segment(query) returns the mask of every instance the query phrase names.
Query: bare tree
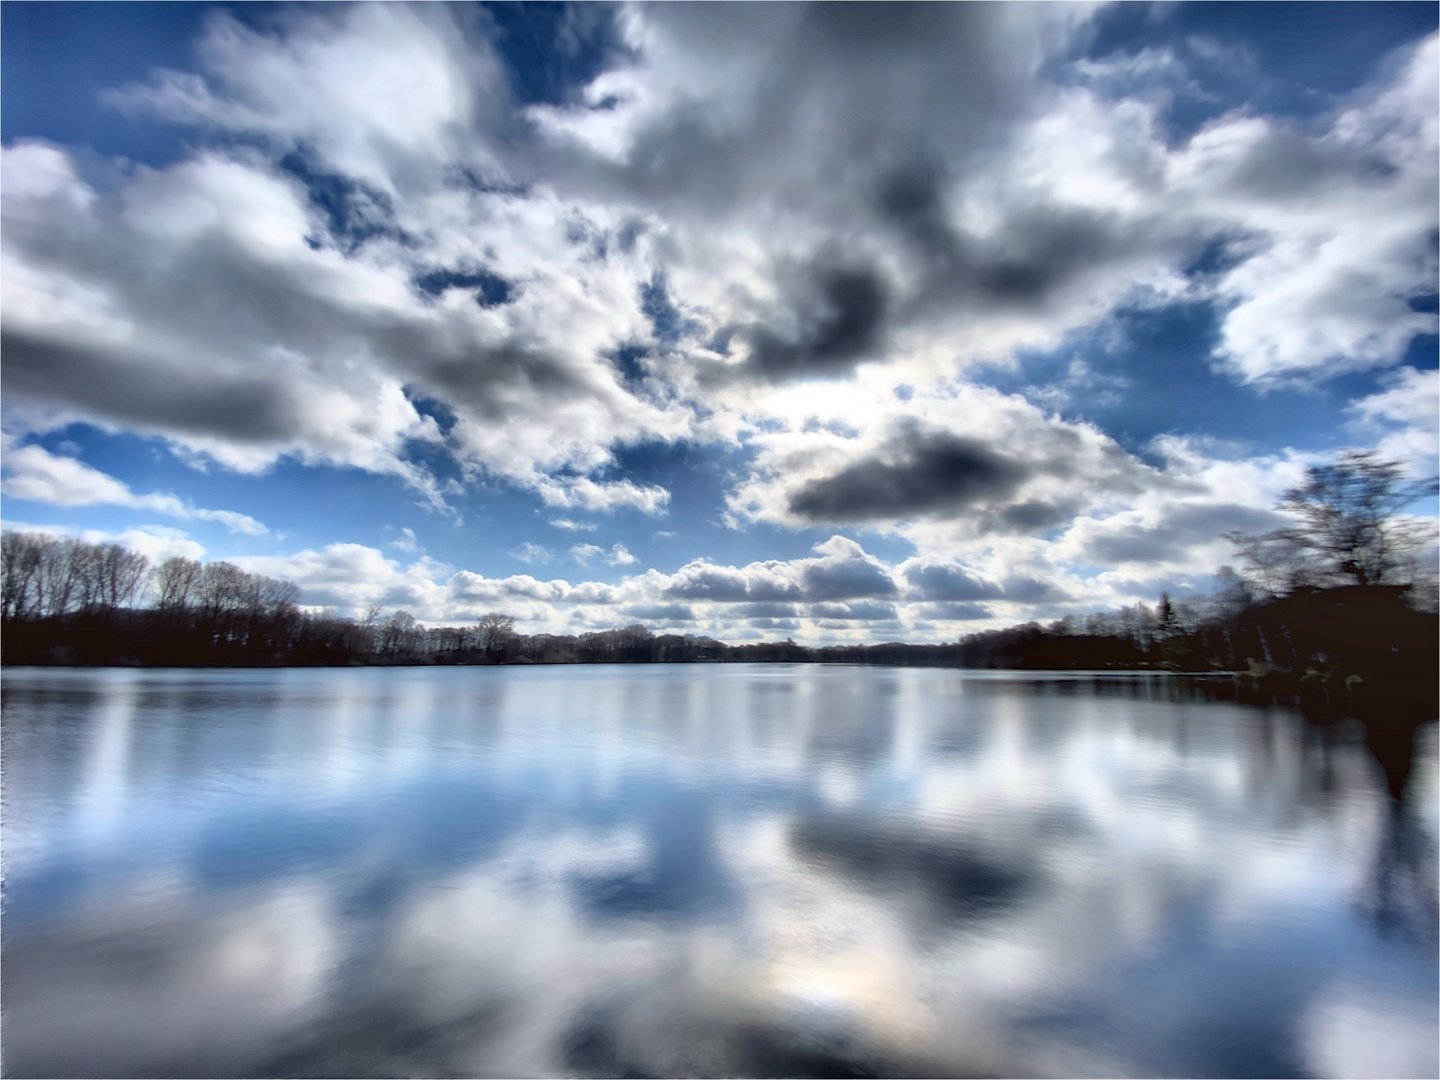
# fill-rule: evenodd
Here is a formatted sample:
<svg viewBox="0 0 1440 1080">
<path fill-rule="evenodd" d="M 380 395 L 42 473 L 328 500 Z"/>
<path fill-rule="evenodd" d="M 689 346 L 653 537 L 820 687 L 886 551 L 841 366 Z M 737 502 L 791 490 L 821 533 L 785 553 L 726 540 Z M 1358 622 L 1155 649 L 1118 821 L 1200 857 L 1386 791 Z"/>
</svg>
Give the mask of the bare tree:
<svg viewBox="0 0 1440 1080">
<path fill-rule="evenodd" d="M 494 656 L 502 654 L 515 636 L 515 620 L 513 616 L 496 612 L 489 612 L 478 618 L 476 626 L 476 646 L 485 653 Z"/>
<path fill-rule="evenodd" d="M 7 531 L 0 535 L 0 563 L 3 567 L 3 582 L 0 586 L 0 612 L 5 620 L 30 617 L 35 612 L 37 604 L 37 579 L 40 572 L 43 552 L 40 535 Z"/>
<path fill-rule="evenodd" d="M 77 593 L 77 560 L 71 557 L 82 546 L 81 542 L 73 539 L 44 538 L 40 542 L 41 550 L 39 571 L 36 578 L 37 594 L 37 612 L 49 616 L 59 616 L 68 612 Z"/>
<path fill-rule="evenodd" d="M 69 541 L 68 559 L 73 585 L 75 604 L 80 611 L 91 612 L 103 606 L 104 593 L 103 580 L 103 555 L 99 547 L 80 541 Z"/>
<path fill-rule="evenodd" d="M 256 589 L 256 597 L 259 611 L 268 617 L 275 617 L 293 612 L 301 591 L 299 586 L 290 581 L 255 575 Z"/>
<path fill-rule="evenodd" d="M 249 575 L 230 562 L 219 561 L 204 564 L 196 584 L 196 600 L 203 613 L 212 620 L 218 618 L 221 614 L 241 611 L 246 605 L 249 581 Z"/>
<path fill-rule="evenodd" d="M 149 569 L 149 560 L 147 556 L 114 543 L 94 548 L 93 562 L 98 580 L 98 606 L 105 610 L 115 610 L 122 606 L 129 606 L 146 580 Z"/>
<path fill-rule="evenodd" d="M 156 570 L 154 578 L 154 603 L 157 608 L 167 611 L 181 611 L 192 602 L 203 567 L 198 561 L 178 556 L 173 556 L 164 560 Z"/>
<path fill-rule="evenodd" d="M 1285 492 L 1277 508 L 1298 518 L 1296 526 L 1258 535 L 1227 534 L 1251 567 L 1260 585 L 1272 593 L 1286 592 L 1298 585 L 1372 585 L 1402 582 L 1414 553 L 1433 538 L 1434 526 L 1404 517 L 1405 507 L 1440 490 L 1436 480 L 1408 481 L 1401 463 L 1382 459 L 1373 451 L 1346 450 L 1330 465 L 1309 467 L 1305 482 Z"/>
<path fill-rule="evenodd" d="M 388 655 L 394 656 L 416 652 L 426 633 L 423 628 L 411 613 L 402 610 L 396 612 L 380 626 L 381 651 Z"/>
</svg>

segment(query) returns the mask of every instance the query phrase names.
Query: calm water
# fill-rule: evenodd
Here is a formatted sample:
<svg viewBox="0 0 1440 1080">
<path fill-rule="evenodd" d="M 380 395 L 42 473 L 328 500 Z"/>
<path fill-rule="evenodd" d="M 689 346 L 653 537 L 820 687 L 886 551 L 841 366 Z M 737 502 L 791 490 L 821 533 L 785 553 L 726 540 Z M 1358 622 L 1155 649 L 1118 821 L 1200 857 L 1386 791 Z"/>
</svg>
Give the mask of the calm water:
<svg viewBox="0 0 1440 1080">
<path fill-rule="evenodd" d="M 221 672 L 6 670 L 3 689 L 3 1047 L 7 1075 L 438 1075 L 934 1075 L 1433 1076 L 1437 1075 L 1437 791 L 1434 725 L 1420 729 L 1413 762 L 1379 762 L 1358 727 L 1312 728 L 1293 712 L 1197 700 L 1169 677 L 1090 678 L 928 670 L 729 665 Z"/>
</svg>

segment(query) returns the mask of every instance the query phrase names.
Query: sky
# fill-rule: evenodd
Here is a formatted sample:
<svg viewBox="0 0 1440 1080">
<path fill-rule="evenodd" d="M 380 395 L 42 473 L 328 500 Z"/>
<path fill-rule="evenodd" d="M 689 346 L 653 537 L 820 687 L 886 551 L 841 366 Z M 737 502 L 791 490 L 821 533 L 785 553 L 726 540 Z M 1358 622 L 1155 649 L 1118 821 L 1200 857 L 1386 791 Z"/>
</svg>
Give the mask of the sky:
<svg viewBox="0 0 1440 1080">
<path fill-rule="evenodd" d="M 442 625 L 507 611 L 523 632 L 573 633 L 631 624 L 734 641 L 950 641 L 974 631 L 1206 591 L 1235 552 L 1223 533 L 1275 528 L 1280 494 L 1343 447 L 1375 448 L 1422 476 L 1436 471 L 1440 47 L 1436 4 L 436 5 L 17 3 L 0 4 L 0 271 L 4 526 L 119 541 L 151 555 L 219 559 L 299 584 L 302 603 L 355 614 L 373 602 Z"/>
</svg>

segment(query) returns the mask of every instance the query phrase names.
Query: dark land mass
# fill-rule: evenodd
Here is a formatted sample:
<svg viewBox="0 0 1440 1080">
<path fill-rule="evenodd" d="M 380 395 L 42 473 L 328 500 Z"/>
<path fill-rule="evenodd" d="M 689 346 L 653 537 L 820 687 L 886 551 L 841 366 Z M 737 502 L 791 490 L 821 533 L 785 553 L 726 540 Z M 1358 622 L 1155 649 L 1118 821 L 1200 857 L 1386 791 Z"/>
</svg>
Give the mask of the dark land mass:
<svg viewBox="0 0 1440 1080">
<path fill-rule="evenodd" d="M 806 647 L 791 641 L 732 645 L 702 636 L 652 633 L 641 625 L 571 636 L 517 634 L 507 616 L 487 616 L 474 626 L 426 628 L 403 614 L 368 624 L 300 610 L 291 602 L 150 608 L 93 608 L 64 614 L 4 620 L 4 665 L 224 667 L 746 662 L 824 663 L 1024 670 L 1142 670 L 1229 674 L 1235 695 L 1254 701 L 1288 697 L 1318 712 L 1371 703 L 1434 704 L 1440 675 L 1436 616 L 1407 606 L 1404 586 L 1351 586 L 1327 589 L 1304 588 L 1284 597 L 1248 604 L 1232 614 L 1182 628 L 1166 618 L 1167 600 L 1151 619 L 1110 626 L 1066 620 L 1045 626 L 1033 623 L 969 635 L 953 643 Z"/>
</svg>

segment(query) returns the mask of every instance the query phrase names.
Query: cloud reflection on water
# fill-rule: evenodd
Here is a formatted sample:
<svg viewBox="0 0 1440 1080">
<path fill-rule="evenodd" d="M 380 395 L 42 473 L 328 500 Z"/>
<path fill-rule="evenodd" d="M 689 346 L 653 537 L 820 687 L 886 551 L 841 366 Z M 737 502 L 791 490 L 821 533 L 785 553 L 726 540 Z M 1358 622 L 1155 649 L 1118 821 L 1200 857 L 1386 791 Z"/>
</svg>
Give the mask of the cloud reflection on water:
<svg viewBox="0 0 1440 1080">
<path fill-rule="evenodd" d="M 945 671 L 737 668 L 182 673 L 16 673 L 5 684 L 6 886 L 4 1013 L 7 1071 L 17 1074 L 680 1075 L 1298 1073 L 1436 1067 L 1434 929 L 1434 744 L 1429 735 L 1401 805 L 1359 741 L 1320 737 L 1292 713 L 1186 699 L 1169 679 L 1098 683 Z M 1366 915 L 1379 883 L 1398 935 Z M 1384 1033 L 1385 1053 L 1366 1049 L 1365 1031 Z"/>
</svg>

